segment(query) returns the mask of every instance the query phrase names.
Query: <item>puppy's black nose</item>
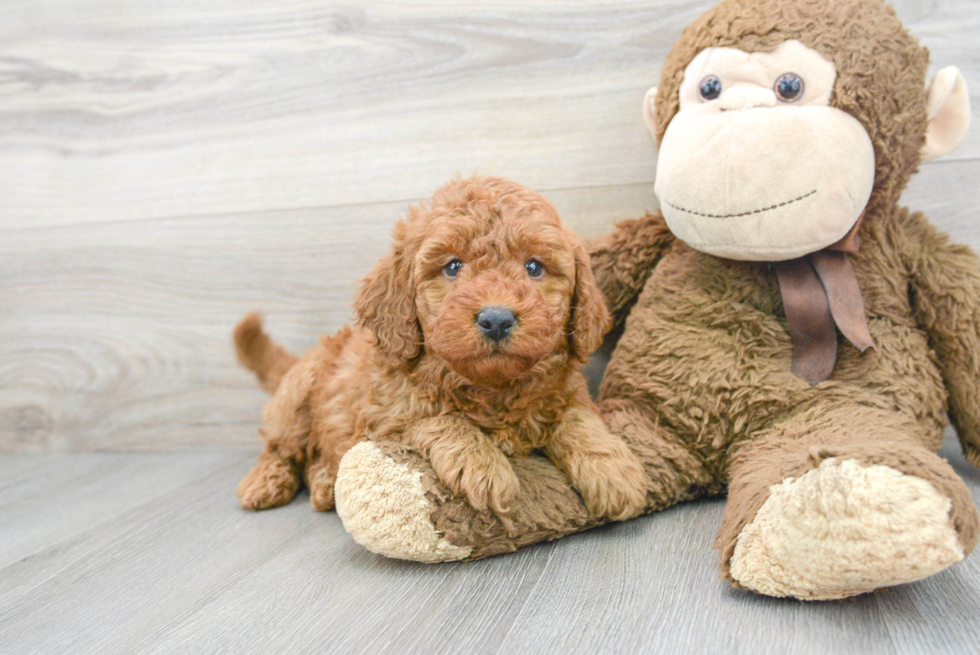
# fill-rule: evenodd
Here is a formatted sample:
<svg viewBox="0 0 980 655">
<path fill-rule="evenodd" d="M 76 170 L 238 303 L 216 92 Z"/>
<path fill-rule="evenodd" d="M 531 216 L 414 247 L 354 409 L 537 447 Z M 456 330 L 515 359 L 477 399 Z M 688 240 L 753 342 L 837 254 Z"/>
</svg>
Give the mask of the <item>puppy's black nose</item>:
<svg viewBox="0 0 980 655">
<path fill-rule="evenodd" d="M 515 324 L 515 317 L 512 311 L 508 308 L 496 306 L 492 306 L 483 308 L 476 317 L 476 322 L 478 326 L 482 331 L 485 337 L 495 342 L 498 342 L 505 338 Z"/>
</svg>

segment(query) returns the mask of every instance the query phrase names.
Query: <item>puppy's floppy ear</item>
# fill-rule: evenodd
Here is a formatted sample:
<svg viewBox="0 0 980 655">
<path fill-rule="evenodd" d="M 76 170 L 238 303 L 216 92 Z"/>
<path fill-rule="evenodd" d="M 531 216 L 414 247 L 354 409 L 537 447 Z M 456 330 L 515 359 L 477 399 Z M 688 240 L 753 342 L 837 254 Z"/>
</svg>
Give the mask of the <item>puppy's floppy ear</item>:
<svg viewBox="0 0 980 655">
<path fill-rule="evenodd" d="M 407 252 L 405 236 L 406 224 L 400 221 L 395 227 L 393 250 L 381 259 L 361 282 L 361 288 L 355 300 L 354 306 L 357 322 L 375 333 L 381 350 L 397 364 L 413 359 L 420 353 L 422 338 L 415 306 L 415 294 L 411 279 L 411 254 Z"/>
<path fill-rule="evenodd" d="M 576 243 L 574 250 L 576 267 L 575 276 L 575 287 L 572 300 L 570 346 L 573 355 L 584 362 L 601 345 L 604 337 L 611 327 L 612 319 L 600 290 L 592 272 L 588 256 L 582 246 Z"/>
</svg>

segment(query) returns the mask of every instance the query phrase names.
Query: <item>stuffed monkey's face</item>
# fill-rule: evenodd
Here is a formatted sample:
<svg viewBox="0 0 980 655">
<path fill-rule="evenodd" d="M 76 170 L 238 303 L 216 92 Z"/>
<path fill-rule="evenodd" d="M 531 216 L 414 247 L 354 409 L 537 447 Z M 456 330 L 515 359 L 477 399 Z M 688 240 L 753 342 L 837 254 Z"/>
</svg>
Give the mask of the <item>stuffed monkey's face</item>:
<svg viewBox="0 0 980 655">
<path fill-rule="evenodd" d="M 770 53 L 748 53 L 732 48 L 706 48 L 687 66 L 680 90 L 680 109 L 668 125 L 660 146 L 655 190 L 670 231 L 693 248 L 719 257 L 753 261 L 774 261 L 796 258 L 829 246 L 845 237 L 859 218 L 870 197 L 875 177 L 874 151 L 868 134 L 855 118 L 829 104 L 837 73 L 834 64 L 796 40 L 789 40 Z"/>
</svg>

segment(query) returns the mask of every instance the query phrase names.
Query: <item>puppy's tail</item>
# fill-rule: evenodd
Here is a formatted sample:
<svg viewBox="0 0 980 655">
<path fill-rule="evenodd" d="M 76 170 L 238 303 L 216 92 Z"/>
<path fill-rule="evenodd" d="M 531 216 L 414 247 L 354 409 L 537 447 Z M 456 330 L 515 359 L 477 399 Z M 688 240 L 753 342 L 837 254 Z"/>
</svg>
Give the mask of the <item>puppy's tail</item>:
<svg viewBox="0 0 980 655">
<path fill-rule="evenodd" d="M 270 393 L 274 392 L 285 373 L 299 360 L 272 341 L 262 328 L 262 319 L 259 313 L 250 313 L 245 316 L 234 329 L 233 338 L 239 362 L 244 366 L 255 373 L 262 387 Z"/>
</svg>

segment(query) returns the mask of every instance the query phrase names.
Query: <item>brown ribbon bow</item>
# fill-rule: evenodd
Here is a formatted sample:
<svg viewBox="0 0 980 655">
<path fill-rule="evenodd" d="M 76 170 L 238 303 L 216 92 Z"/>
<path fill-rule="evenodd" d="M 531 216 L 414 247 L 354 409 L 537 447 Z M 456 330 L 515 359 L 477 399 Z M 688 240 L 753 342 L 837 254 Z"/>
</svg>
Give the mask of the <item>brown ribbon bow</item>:
<svg viewBox="0 0 980 655">
<path fill-rule="evenodd" d="M 858 283 L 847 254 L 857 251 L 859 243 L 857 234 L 863 218 L 863 213 L 850 231 L 842 240 L 824 249 L 800 258 L 774 263 L 787 320 L 787 325 L 794 348 L 792 372 L 812 385 L 824 380 L 832 373 L 836 361 L 837 349 L 836 328 L 840 329 L 845 338 L 862 352 L 875 346 L 868 327 L 863 301 Z"/>
</svg>

